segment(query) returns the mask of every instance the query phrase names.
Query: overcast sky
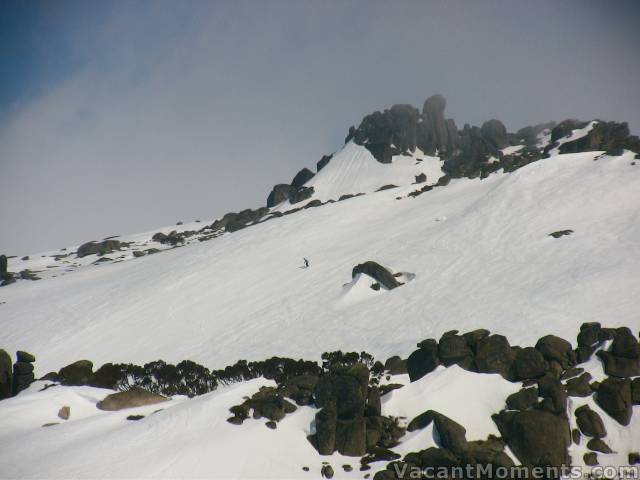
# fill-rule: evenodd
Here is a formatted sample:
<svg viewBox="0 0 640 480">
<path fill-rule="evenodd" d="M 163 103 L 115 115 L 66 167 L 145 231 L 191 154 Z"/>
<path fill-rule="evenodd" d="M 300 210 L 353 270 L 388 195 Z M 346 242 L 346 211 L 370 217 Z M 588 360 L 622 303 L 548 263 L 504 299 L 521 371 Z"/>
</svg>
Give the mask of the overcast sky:
<svg viewBox="0 0 640 480">
<path fill-rule="evenodd" d="M 303 166 L 314 166 L 323 154 L 339 149 L 350 125 L 357 124 L 363 115 L 399 102 L 421 106 L 426 97 L 439 92 L 448 99 L 447 113 L 460 126 L 499 117 L 512 132 L 525 125 L 571 117 L 628 121 L 634 134 L 640 132 L 640 3 L 636 1 L 396 1 L 300 0 L 158 1 L 0 1 L 0 253 L 19 255 L 66 246 L 111 235 L 129 233 L 263 205 L 272 184 L 286 182 Z"/>
</svg>

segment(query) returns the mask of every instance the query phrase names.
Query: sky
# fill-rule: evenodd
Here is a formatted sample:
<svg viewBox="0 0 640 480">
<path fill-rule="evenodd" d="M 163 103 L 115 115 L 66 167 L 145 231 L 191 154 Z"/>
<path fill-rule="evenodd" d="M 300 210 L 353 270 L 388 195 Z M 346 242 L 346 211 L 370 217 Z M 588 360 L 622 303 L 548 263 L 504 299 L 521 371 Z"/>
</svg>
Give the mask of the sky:
<svg viewBox="0 0 640 480">
<path fill-rule="evenodd" d="M 358 124 L 363 115 L 401 102 L 421 106 L 427 97 L 438 92 L 447 98 L 447 116 L 455 119 L 459 127 L 498 117 L 513 131 L 530 124 L 570 118 L 628 121 L 633 133 L 640 134 L 640 28 L 640 2 L 633 0 L 498 1 L 256 0 L 201 1 L 1 0 L 0 11 L 0 254 L 21 255 L 69 246 L 114 235 L 140 232 L 193 219 L 212 219 L 230 211 L 263 206 L 272 185 L 289 182 L 300 168 L 313 166 L 323 155 L 341 148 L 349 126 Z"/>
</svg>

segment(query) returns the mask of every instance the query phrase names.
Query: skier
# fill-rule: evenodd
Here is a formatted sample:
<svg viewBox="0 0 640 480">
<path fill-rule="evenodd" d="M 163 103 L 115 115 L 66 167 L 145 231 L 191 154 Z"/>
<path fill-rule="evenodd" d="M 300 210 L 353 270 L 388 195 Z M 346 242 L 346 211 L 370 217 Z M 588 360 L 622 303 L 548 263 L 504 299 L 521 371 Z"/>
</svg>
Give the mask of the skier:
<svg viewBox="0 0 640 480">
<path fill-rule="evenodd" d="M 308 268 L 309 266 L 309 260 L 307 258 L 303 258 L 304 262 L 304 268 Z"/>
</svg>

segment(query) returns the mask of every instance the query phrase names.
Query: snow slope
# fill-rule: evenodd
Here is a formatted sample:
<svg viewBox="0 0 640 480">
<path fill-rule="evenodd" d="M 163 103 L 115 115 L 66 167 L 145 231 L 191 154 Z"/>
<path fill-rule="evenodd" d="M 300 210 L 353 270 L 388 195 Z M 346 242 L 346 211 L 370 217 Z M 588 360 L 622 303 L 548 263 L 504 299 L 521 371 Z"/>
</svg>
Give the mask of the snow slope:
<svg viewBox="0 0 640 480">
<path fill-rule="evenodd" d="M 512 344 L 531 345 L 545 332 L 575 339 L 579 324 L 589 320 L 640 328 L 638 314 L 640 257 L 639 186 L 638 168 L 630 165 L 632 154 L 595 159 L 602 151 L 550 157 L 508 174 L 497 173 L 485 179 L 460 179 L 415 198 L 395 199 L 415 188 L 411 186 L 361 196 L 265 222 L 218 238 L 126 262 L 86 267 L 66 276 L 16 284 L 0 289 L 0 315 L 3 327 L 2 346 L 9 351 L 24 349 L 37 354 L 37 376 L 85 357 L 98 365 L 108 361 L 141 363 L 159 358 L 174 362 L 187 358 L 217 369 L 241 358 L 260 359 L 276 354 L 316 359 L 321 352 L 339 349 L 366 350 L 383 359 L 390 354 L 408 355 L 418 340 L 437 336 L 454 327 L 462 331 L 482 327 L 507 335 Z M 350 282 L 353 265 L 372 259 L 394 270 L 416 275 L 402 288 L 366 296 L 342 286 Z M 553 239 L 547 234 L 559 229 L 574 229 L 573 235 Z M 311 260 L 310 269 L 300 269 L 303 255 Z"/>
<path fill-rule="evenodd" d="M 439 159 L 396 158 L 391 165 L 372 164 L 365 149 L 346 147 L 344 157 L 336 156 L 312 181 L 320 200 L 365 190 L 366 195 L 301 211 L 204 242 L 198 242 L 129 261 L 91 265 L 96 256 L 84 257 L 80 266 L 60 276 L 20 282 L 0 289 L 1 347 L 11 351 L 22 349 L 35 353 L 37 377 L 84 357 L 99 365 L 108 361 L 142 363 L 160 358 L 173 363 L 187 358 L 216 369 L 243 359 L 261 359 L 275 355 L 318 359 L 322 352 L 337 349 L 367 351 L 382 360 L 391 355 L 408 356 L 417 341 L 455 328 L 464 331 L 482 327 L 507 336 L 512 345 L 532 345 L 547 332 L 572 340 L 585 320 L 639 330 L 640 266 L 640 167 L 631 165 L 633 154 L 611 157 L 595 152 L 551 156 L 509 174 L 497 173 L 483 179 L 459 179 L 411 199 L 411 176 L 426 172 L 429 183 L 435 183 L 440 171 Z M 45 382 L 37 382 L 17 397 L 0 402 L 0 478 L 318 478 L 322 460 L 332 463 L 337 478 L 362 478 L 357 459 L 339 456 L 320 457 L 305 438 L 313 431 L 314 408 L 302 407 L 284 418 L 274 432 L 264 426 L 264 420 L 249 420 L 239 427 L 226 423 L 229 408 L 271 381 L 259 379 L 222 388 L 194 399 L 177 397 L 166 403 L 116 412 L 100 412 L 94 405 L 110 391 L 86 387 L 55 387 L 39 392 Z M 408 385 L 408 376 L 394 376 L 390 382 L 406 384 L 383 398 L 383 414 L 402 417 L 402 423 L 431 407 L 466 426 L 469 441 L 497 432 L 489 416 L 503 408 L 505 397 L 521 387 L 496 375 L 474 374 L 452 365 Z M 640 450 L 640 418 L 637 409 L 628 428 L 621 428 L 590 399 L 570 398 L 569 414 L 586 402 L 603 417 L 614 454 L 599 456 L 601 464 L 625 464 L 627 452 Z M 372 259 L 402 274 L 403 287 L 374 292 L 367 276 L 350 277 L 353 265 Z M 406 435 L 395 450 L 401 454 L 435 445 L 433 426 Z M 597 381 L 605 375 L 595 356 L 585 367 Z M 578 465 L 586 450 L 584 437 L 579 445 L 571 445 L 571 455 Z M 151 233 L 120 239 L 146 245 Z M 57 410 L 71 405 L 71 419 L 57 420 Z M 554 240 L 549 232 L 571 229 L 575 233 Z M 400 188 L 373 193 L 379 186 L 396 182 Z M 145 414 L 141 421 L 126 421 L 129 414 Z M 311 260 L 311 268 L 301 268 L 303 255 Z M 342 464 L 353 465 L 353 472 L 343 472 Z M 46 422 L 61 422 L 43 429 Z"/>
</svg>

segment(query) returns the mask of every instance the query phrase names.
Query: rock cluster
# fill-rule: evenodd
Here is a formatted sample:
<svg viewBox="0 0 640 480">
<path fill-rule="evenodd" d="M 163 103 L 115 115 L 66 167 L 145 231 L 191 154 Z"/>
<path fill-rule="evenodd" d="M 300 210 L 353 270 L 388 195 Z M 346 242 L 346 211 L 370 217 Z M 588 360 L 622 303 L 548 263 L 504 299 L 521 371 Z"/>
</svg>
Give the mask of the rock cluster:
<svg viewBox="0 0 640 480">
<path fill-rule="evenodd" d="M 110 239 L 99 242 L 94 241 L 88 242 L 82 245 L 77 249 L 76 256 L 80 258 L 90 255 L 95 254 L 100 256 L 117 251 L 127 246 L 129 244 L 116 240 Z"/>
</svg>

